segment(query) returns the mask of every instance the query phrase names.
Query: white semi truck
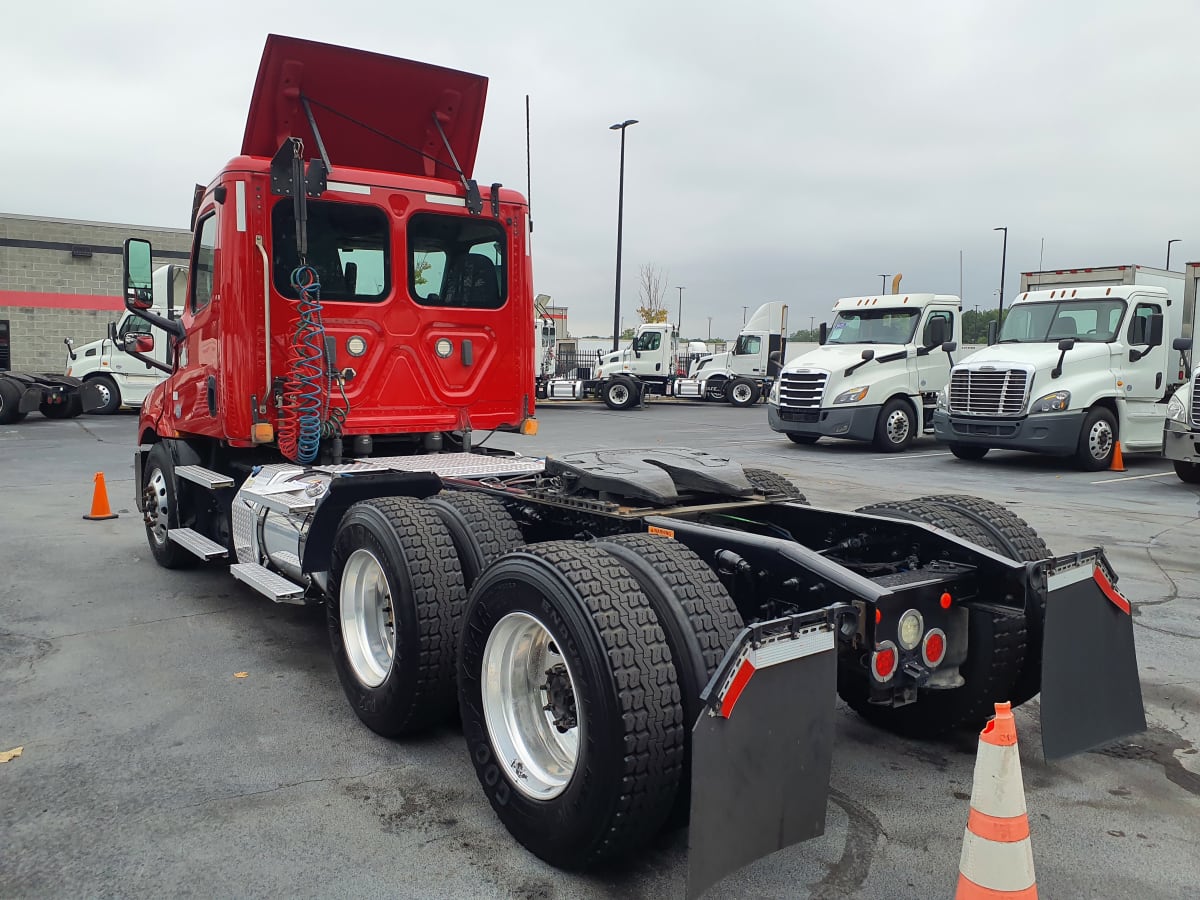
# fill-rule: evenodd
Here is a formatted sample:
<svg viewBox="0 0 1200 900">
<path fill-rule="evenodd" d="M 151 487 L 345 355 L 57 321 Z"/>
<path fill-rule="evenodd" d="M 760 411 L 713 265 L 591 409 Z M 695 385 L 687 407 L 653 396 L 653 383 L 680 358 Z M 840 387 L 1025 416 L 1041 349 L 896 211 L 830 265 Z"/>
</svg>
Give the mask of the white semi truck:
<svg viewBox="0 0 1200 900">
<path fill-rule="evenodd" d="M 675 396 L 720 401 L 725 400 L 735 406 L 751 406 L 769 393 L 785 359 L 787 338 L 787 305 L 781 302 L 770 302 L 760 306 L 742 329 L 732 349 L 721 353 L 705 355 L 691 364 L 688 377 L 674 383 Z"/>
<path fill-rule="evenodd" d="M 1197 375 L 1191 365 L 1195 339 L 1195 313 L 1198 283 L 1200 279 L 1200 263 L 1188 263 L 1184 275 L 1184 298 L 1182 335 L 1172 341 L 1172 349 L 1182 354 L 1178 373 L 1181 385 L 1168 401 L 1162 441 L 1162 454 L 1172 461 L 1178 477 L 1188 484 L 1200 484 L 1200 391 L 1197 384 Z"/>
<path fill-rule="evenodd" d="M 599 398 L 611 409 L 622 410 L 639 406 L 647 396 L 671 396 L 676 375 L 674 370 L 678 354 L 678 335 L 675 325 L 668 323 L 647 323 L 638 326 L 633 338 L 625 347 L 601 356 L 592 378 L 585 379 L 555 378 L 538 381 L 538 396 L 553 400 L 577 400 Z"/>
<path fill-rule="evenodd" d="M 1123 451 L 1159 451 L 1169 399 L 1185 378 L 1177 353 L 1171 350 L 1174 339 L 1183 336 L 1184 290 L 1183 273 L 1132 265 L 1023 273 L 1020 292 L 1006 313 L 997 340 L 955 365 L 934 415 L 935 434 L 959 459 L 982 459 L 993 447 L 1072 457 L 1084 471 L 1109 468 L 1119 440 Z"/>
<path fill-rule="evenodd" d="M 108 337 L 76 347 L 69 338 L 65 340 L 68 355 L 65 374 L 92 385 L 98 393 L 101 405 L 90 411 L 97 414 L 112 414 L 123 406 L 140 407 L 150 390 L 166 377 L 167 371 L 132 357 L 122 349 L 128 336 L 135 334 L 154 334 L 154 348 L 148 355 L 164 366 L 169 366 L 170 342 L 166 333 L 142 318 L 126 310 L 115 323 L 110 323 Z M 170 264 L 157 269 L 153 274 L 154 296 L 165 300 L 165 306 L 152 311 L 171 319 L 176 318 L 175 297 L 182 298 L 187 290 L 188 267 Z"/>
<path fill-rule="evenodd" d="M 881 452 L 897 452 L 905 449 L 919 432 L 931 428 L 936 396 L 948 377 L 952 354 L 961 338 L 961 302 L 958 296 L 927 293 L 911 293 L 839 299 L 835 304 L 832 326 L 821 325 L 820 346 L 786 363 L 768 399 L 768 421 L 771 428 L 799 444 L 813 444 L 823 436 L 870 442 Z"/>
</svg>

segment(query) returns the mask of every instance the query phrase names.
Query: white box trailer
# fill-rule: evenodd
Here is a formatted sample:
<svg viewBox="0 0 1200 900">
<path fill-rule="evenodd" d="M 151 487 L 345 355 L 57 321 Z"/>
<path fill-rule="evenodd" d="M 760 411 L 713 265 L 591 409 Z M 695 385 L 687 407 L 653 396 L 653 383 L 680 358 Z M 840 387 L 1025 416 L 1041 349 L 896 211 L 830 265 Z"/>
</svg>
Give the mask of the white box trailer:
<svg viewBox="0 0 1200 900">
<path fill-rule="evenodd" d="M 1193 484 L 1200 483 L 1200 402 L 1200 390 L 1191 363 L 1194 358 L 1195 330 L 1195 307 L 1200 276 L 1200 262 L 1186 264 L 1184 275 L 1184 296 L 1182 333 L 1172 344 L 1172 349 L 1180 353 L 1178 377 L 1182 384 L 1167 403 L 1162 446 L 1163 455 L 1172 461 L 1177 474 L 1182 481 Z"/>
</svg>

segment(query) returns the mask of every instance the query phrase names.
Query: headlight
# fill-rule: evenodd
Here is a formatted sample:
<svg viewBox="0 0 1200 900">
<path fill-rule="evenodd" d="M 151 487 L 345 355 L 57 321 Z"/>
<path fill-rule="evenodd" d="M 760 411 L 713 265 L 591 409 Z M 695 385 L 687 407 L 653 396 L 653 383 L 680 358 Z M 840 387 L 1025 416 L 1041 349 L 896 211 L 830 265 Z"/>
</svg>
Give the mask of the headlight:
<svg viewBox="0 0 1200 900">
<path fill-rule="evenodd" d="M 834 400 L 834 404 L 843 404 L 859 402 L 867 396 L 869 386 L 859 386 L 838 394 Z"/>
<path fill-rule="evenodd" d="M 907 650 L 915 648 L 920 642 L 924 632 L 923 618 L 917 610 L 909 609 L 900 618 L 897 630 L 897 638 L 900 645 Z"/>
<path fill-rule="evenodd" d="M 1071 396 L 1069 391 L 1058 391 L 1043 396 L 1034 401 L 1031 407 L 1031 412 L 1035 413 L 1055 411 L 1064 411 L 1069 405 Z"/>
<path fill-rule="evenodd" d="M 780 386 L 780 380 L 776 379 L 772 385 L 768 398 L 768 402 L 774 404 L 778 404 L 779 400 Z"/>
<path fill-rule="evenodd" d="M 936 409 L 943 410 L 948 410 L 948 388 L 938 392 L 936 402 Z"/>
<path fill-rule="evenodd" d="M 1166 411 L 1167 420 L 1186 425 L 1188 409 L 1180 398 L 1178 393 L 1172 395 L 1168 403 Z"/>
</svg>

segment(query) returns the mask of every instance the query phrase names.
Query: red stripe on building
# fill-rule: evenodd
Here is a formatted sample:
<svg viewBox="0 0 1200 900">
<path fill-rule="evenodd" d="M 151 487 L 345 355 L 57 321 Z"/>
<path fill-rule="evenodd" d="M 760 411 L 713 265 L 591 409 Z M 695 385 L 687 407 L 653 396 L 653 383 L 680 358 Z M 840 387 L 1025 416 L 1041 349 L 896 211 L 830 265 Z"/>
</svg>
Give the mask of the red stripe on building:
<svg viewBox="0 0 1200 900">
<path fill-rule="evenodd" d="M 123 300 L 118 296 L 12 291 L 0 290 L 0 307 L 25 307 L 59 309 L 100 310 L 123 310 Z"/>
</svg>

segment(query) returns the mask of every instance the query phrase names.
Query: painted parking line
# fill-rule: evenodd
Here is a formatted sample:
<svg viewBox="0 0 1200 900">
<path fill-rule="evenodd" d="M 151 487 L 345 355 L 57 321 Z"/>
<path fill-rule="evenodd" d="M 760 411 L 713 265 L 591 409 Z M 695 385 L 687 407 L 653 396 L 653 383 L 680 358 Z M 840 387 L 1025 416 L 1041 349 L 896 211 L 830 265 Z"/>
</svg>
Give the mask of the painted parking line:
<svg viewBox="0 0 1200 900">
<path fill-rule="evenodd" d="M 914 454 L 898 454 L 871 458 L 873 460 L 886 461 L 893 461 L 905 459 L 913 459 L 952 455 L 950 451 L 943 451 L 939 452 L 930 452 Z"/>
<path fill-rule="evenodd" d="M 1143 475 L 1121 477 L 1101 480 L 1091 482 L 1091 484 L 1103 484 L 1150 478 L 1162 477 L 1176 474 L 1172 471 L 1163 472 Z"/>
</svg>

